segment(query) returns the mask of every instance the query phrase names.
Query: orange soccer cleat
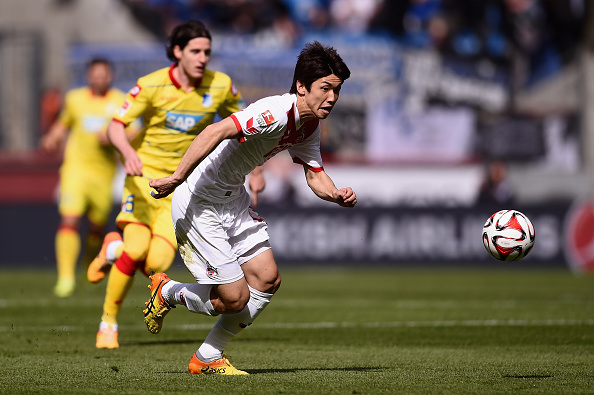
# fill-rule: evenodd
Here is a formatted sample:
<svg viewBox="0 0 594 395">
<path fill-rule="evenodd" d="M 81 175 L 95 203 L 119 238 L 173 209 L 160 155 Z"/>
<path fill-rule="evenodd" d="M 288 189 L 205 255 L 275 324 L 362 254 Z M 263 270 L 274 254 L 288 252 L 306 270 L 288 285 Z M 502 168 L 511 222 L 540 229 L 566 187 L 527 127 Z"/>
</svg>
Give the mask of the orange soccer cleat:
<svg viewBox="0 0 594 395">
<path fill-rule="evenodd" d="M 150 300 L 144 303 L 148 307 L 143 310 L 145 322 L 149 331 L 154 334 L 159 333 L 162 327 L 164 317 L 174 306 L 170 306 L 163 298 L 161 292 L 162 286 L 171 280 L 165 273 L 158 273 L 149 277 L 151 280 L 151 284 L 147 287 L 150 289 L 151 295 Z"/>
<path fill-rule="evenodd" d="M 200 361 L 197 357 L 195 353 L 191 359 L 188 367 L 190 374 L 206 374 L 229 375 L 248 375 L 249 373 L 237 369 L 230 364 L 226 356 L 223 354 L 223 358 L 207 363 Z"/>
<path fill-rule="evenodd" d="M 87 273 L 87 278 L 89 282 L 93 283 L 97 283 L 102 281 L 110 270 L 115 261 L 108 260 L 106 255 L 107 253 L 107 248 L 110 243 L 114 241 L 121 241 L 122 239 L 121 235 L 117 232 L 109 232 L 105 237 L 100 251 L 96 258 L 92 261 L 88 268 Z"/>
<path fill-rule="evenodd" d="M 99 330 L 97 333 L 96 344 L 96 348 L 106 348 L 110 349 L 119 348 L 118 337 L 118 330 L 113 327 L 114 326 L 109 325 L 104 328 Z"/>
</svg>

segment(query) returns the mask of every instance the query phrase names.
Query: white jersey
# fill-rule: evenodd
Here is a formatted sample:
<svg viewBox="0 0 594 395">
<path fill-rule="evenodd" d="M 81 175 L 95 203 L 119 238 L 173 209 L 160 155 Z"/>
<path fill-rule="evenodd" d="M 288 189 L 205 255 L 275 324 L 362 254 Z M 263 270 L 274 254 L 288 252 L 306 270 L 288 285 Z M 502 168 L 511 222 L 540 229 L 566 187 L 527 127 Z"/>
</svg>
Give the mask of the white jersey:
<svg viewBox="0 0 594 395">
<path fill-rule="evenodd" d="M 237 139 L 223 140 L 216 149 L 200 163 L 186 180 L 191 192 L 206 200 L 219 203 L 231 201 L 239 197 L 244 189 L 245 178 L 252 170 L 283 150 L 287 149 L 295 162 L 306 166 L 315 171 L 324 170 L 320 152 L 320 127 L 318 118 L 302 124 L 296 107 L 297 97 L 293 94 L 286 94 L 264 98 L 255 102 L 242 111 L 230 116 L 233 120 L 241 136 Z"/>
</svg>

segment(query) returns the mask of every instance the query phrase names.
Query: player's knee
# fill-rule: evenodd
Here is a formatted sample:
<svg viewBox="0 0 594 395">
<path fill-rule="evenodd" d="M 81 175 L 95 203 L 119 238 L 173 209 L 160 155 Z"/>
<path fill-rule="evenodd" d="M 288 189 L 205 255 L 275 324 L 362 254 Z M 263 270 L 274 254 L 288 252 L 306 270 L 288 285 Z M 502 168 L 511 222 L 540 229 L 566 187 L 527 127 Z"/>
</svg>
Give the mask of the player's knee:
<svg viewBox="0 0 594 395">
<path fill-rule="evenodd" d="M 150 229 L 143 225 L 129 224 L 124 229 L 123 237 L 124 243 L 124 252 L 132 259 L 136 261 L 144 261 L 147 257 L 149 250 L 152 235 Z"/>
<path fill-rule="evenodd" d="M 270 293 L 274 294 L 279 288 L 281 284 L 282 280 L 280 275 L 277 270 L 273 272 L 267 272 L 258 276 L 255 282 L 252 278 L 252 282 L 250 282 L 250 286 L 262 292 Z"/>
<path fill-rule="evenodd" d="M 234 289 L 230 293 L 228 290 L 221 294 L 219 294 L 219 299 L 222 306 L 217 307 L 218 312 L 226 314 L 232 314 L 240 312 L 245 308 L 250 298 L 249 290 L 247 286 L 243 287 L 238 287 Z"/>
<path fill-rule="evenodd" d="M 146 259 L 146 264 L 143 272 L 148 276 L 161 272 L 166 272 L 171 266 L 175 257 L 175 249 L 168 243 L 164 240 L 159 238 L 154 238 L 149 249 Z"/>
<path fill-rule="evenodd" d="M 125 243 L 124 250 L 124 251 L 129 257 L 135 261 L 144 261 L 146 258 L 148 254 L 148 246 L 145 246 L 138 244 L 129 245 Z"/>
</svg>

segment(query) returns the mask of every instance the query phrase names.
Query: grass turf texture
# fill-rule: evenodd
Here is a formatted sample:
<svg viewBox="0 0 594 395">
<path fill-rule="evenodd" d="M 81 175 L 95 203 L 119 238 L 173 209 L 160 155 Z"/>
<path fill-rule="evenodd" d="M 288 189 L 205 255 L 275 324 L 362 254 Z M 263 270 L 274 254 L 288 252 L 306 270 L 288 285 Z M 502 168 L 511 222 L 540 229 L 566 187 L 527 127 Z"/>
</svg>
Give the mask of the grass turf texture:
<svg viewBox="0 0 594 395">
<path fill-rule="evenodd" d="M 282 269 L 283 285 L 265 312 L 227 348 L 235 366 L 252 374 L 244 377 L 192 376 L 186 370 L 190 358 L 217 319 L 193 314 L 181 306 L 170 312 L 159 335 L 150 334 L 143 323 L 141 311 L 148 296 L 147 279 L 139 274 L 124 305 L 120 320 L 120 349 L 99 351 L 94 345 L 102 305 L 105 282 L 95 286 L 81 281 L 73 298 L 57 299 L 51 293 L 56 273 L 52 270 L 4 271 L 0 281 L 0 307 L 0 392 L 8 394 L 161 394 L 186 393 L 223 394 L 463 394 L 508 393 L 585 394 L 594 392 L 594 277 L 576 277 L 566 271 L 450 270 L 388 270 L 384 268 L 298 270 L 291 267 Z M 177 268 L 169 273 L 174 280 L 193 281 L 187 271 Z"/>
</svg>

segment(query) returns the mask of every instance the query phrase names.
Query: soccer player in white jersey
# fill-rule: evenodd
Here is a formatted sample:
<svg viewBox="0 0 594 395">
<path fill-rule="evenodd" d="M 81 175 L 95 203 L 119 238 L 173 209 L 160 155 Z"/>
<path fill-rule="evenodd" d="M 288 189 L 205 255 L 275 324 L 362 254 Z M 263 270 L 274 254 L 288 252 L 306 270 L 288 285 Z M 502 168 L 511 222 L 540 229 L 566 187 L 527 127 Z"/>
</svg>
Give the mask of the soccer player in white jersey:
<svg viewBox="0 0 594 395">
<path fill-rule="evenodd" d="M 182 283 L 172 280 L 163 273 L 152 275 L 149 287 L 151 296 L 144 311 L 146 324 L 150 332 L 157 333 L 161 330 L 164 316 L 176 305 L 181 304 L 192 312 L 221 317 L 189 362 L 189 371 L 193 374 L 216 374 L 231 375 L 248 374 L 233 367 L 223 353 L 226 346 L 241 330 L 251 324 L 268 304 L 282 282 L 269 242 L 266 223 L 250 206 L 250 198 L 243 184 L 247 174 L 277 153 L 287 149 L 295 162 L 303 166 L 307 183 L 314 193 L 322 199 L 347 207 L 353 207 L 357 202 L 356 195 L 350 187 L 338 189 L 323 168 L 320 152 L 320 120 L 328 116 L 337 102 L 342 84 L 350 75 L 349 69 L 335 50 L 316 41 L 305 46 L 298 58 L 290 93 L 261 99 L 240 112 L 206 128 L 194 140 L 171 176 L 150 181 L 150 186 L 157 191 L 152 195 L 158 199 L 173 193 L 172 216 L 180 252 L 186 265 L 198 283 Z"/>
</svg>

